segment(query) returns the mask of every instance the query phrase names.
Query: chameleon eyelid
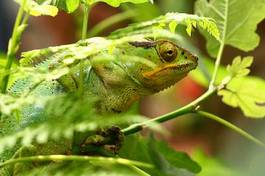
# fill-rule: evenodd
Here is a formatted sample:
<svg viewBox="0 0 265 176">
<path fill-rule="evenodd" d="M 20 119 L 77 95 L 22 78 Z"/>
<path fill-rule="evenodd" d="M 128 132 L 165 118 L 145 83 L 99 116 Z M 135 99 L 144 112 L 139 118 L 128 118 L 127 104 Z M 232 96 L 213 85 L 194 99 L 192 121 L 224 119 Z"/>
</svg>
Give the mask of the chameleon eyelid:
<svg viewBox="0 0 265 176">
<path fill-rule="evenodd" d="M 132 41 L 134 42 L 129 42 L 130 45 L 137 47 L 150 48 L 156 46 L 157 42 L 155 41 Z"/>
</svg>

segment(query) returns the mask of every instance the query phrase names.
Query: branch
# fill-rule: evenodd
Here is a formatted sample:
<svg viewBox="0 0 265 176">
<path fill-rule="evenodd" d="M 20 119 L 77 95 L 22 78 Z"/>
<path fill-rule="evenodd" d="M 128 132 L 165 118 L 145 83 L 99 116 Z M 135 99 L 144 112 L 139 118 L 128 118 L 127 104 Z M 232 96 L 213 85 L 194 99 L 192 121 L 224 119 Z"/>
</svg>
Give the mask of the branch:
<svg viewBox="0 0 265 176">
<path fill-rule="evenodd" d="M 190 113 L 195 112 L 198 107 L 199 107 L 199 103 L 200 103 L 203 101 L 218 90 L 218 88 L 216 87 L 212 89 L 205 92 L 205 93 L 195 100 L 187 105 L 177 110 L 164 115 L 158 117 L 153 119 L 148 120 L 144 122 L 134 124 L 126 128 L 121 130 L 124 135 L 129 135 L 138 132 L 147 127 L 148 127 L 154 123 L 160 123 L 173 119 L 182 115 Z"/>
<path fill-rule="evenodd" d="M 19 162 L 25 162 L 40 161 L 38 162 L 47 161 L 84 161 L 107 162 L 115 164 L 132 165 L 150 168 L 154 167 L 153 166 L 149 164 L 137 161 L 130 160 L 122 158 L 101 157 L 93 156 L 89 156 L 71 155 L 37 155 L 39 156 L 22 157 L 8 160 L 0 164 L 0 168 L 5 166 Z"/>
<path fill-rule="evenodd" d="M 83 4 L 83 11 L 84 9 L 83 15 L 82 32 L 82 34 L 81 39 L 83 40 L 87 38 L 87 33 L 88 23 L 89 15 L 91 7 L 86 4 Z M 84 64 L 83 60 L 81 60 L 80 65 L 80 72 L 79 83 L 78 88 L 79 86 L 78 92 L 80 96 L 82 96 L 84 92 Z"/>
<path fill-rule="evenodd" d="M 242 136 L 248 139 L 264 148 L 265 148 L 265 144 L 256 138 L 245 131 L 241 129 L 229 122 L 213 114 L 203 111 L 198 111 L 195 113 L 200 115 L 216 121 L 229 128 L 235 131 L 241 135 Z"/>
<path fill-rule="evenodd" d="M 208 90 L 209 89 L 213 89 L 215 86 L 215 82 L 217 77 L 218 69 L 220 65 L 221 60 L 225 44 L 223 43 L 225 42 L 221 42 L 220 47 L 218 51 L 218 53 L 215 63 L 215 65 L 212 77 L 210 82 Z"/>
</svg>

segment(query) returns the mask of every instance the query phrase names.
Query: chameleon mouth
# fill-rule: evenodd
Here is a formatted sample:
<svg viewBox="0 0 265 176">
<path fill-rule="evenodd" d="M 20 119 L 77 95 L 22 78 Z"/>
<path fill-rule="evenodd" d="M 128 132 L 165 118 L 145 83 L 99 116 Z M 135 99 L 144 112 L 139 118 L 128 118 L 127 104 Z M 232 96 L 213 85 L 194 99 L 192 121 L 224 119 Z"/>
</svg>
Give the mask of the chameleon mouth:
<svg viewBox="0 0 265 176">
<path fill-rule="evenodd" d="M 168 64 L 165 66 L 154 69 L 154 70 L 143 73 L 143 76 L 147 78 L 150 78 L 155 77 L 164 73 L 167 74 L 169 74 L 169 72 L 173 73 L 176 72 L 185 74 L 186 73 L 190 71 L 191 70 L 195 69 L 197 65 L 193 63 L 188 63 L 184 64 L 179 64 L 181 65 L 173 64 Z"/>
</svg>

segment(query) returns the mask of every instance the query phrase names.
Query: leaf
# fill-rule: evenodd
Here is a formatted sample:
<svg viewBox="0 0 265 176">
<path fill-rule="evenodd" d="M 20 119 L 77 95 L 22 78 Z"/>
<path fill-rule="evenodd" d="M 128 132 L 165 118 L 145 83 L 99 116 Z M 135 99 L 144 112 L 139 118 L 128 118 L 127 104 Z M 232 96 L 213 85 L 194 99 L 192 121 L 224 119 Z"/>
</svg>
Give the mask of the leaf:
<svg viewBox="0 0 265 176">
<path fill-rule="evenodd" d="M 58 11 L 58 8 L 55 6 L 47 4 L 39 4 L 36 2 L 32 0 L 27 0 L 25 5 L 23 7 L 26 12 L 33 16 L 39 16 L 44 15 L 53 16 L 53 17 L 57 15 Z M 19 5 L 23 5 L 24 0 L 15 0 Z"/>
<path fill-rule="evenodd" d="M 173 21 L 169 23 L 169 28 L 172 33 L 175 33 L 175 30 L 177 26 L 177 23 L 174 21 Z"/>
<path fill-rule="evenodd" d="M 253 1 L 245 0 L 197 0 L 195 4 L 195 13 L 201 16 L 213 18 L 216 22 L 221 34 L 220 36 L 221 40 L 224 44 L 230 45 L 244 51 L 249 51 L 254 49 L 258 44 L 260 39 L 256 32 L 257 24 L 262 21 L 265 17 L 265 5 L 264 0 L 251 0 Z M 203 33 L 207 40 L 207 49 L 211 56 L 216 56 L 220 45 L 220 43 L 213 38 L 208 35 Z"/>
<path fill-rule="evenodd" d="M 199 173 L 201 170 L 200 166 L 195 162 L 191 160 L 191 159 L 186 153 L 173 150 L 165 143 L 164 142 L 156 141 L 155 140 L 151 138 L 148 145 L 149 149 L 149 153 L 153 162 L 155 166 L 165 173 L 170 173 L 170 172 L 174 173 L 175 170 L 180 168 L 186 169 L 189 171 L 193 173 Z"/>
<path fill-rule="evenodd" d="M 252 64 L 253 60 L 253 57 L 249 56 L 242 59 L 241 58 L 239 55 L 238 57 L 237 57 L 233 60 L 232 65 L 228 65 L 227 68 L 227 70 L 231 76 L 232 77 L 237 77 L 244 76 L 248 75 L 250 71 L 248 67 Z"/>
<path fill-rule="evenodd" d="M 265 91 L 264 93 L 265 87 L 265 80 L 258 78 L 249 76 L 247 77 L 238 77 L 231 80 L 228 84 L 225 89 L 220 90 L 217 95 L 223 96 L 222 101 L 226 104 L 233 107 L 239 107 L 243 112 L 245 116 L 255 118 L 261 118 L 265 117 Z"/>
<path fill-rule="evenodd" d="M 121 157 L 130 159 L 140 161 L 151 164 L 156 167 L 152 169 L 143 169 L 151 175 L 162 176 L 174 176 L 193 175 L 193 173 L 198 173 L 200 170 L 200 166 L 195 162 L 185 153 L 176 151 L 168 147 L 166 143 L 154 140 L 155 139 L 145 139 L 140 136 L 136 135 L 131 136 L 127 137 L 126 136 L 125 141 L 119 154 Z"/>
<path fill-rule="evenodd" d="M 218 159 L 207 156 L 202 151 L 198 150 L 192 154 L 192 156 L 197 162 L 203 166 L 203 167 L 202 171 L 196 176 L 242 176 L 243 174 L 237 170 L 231 168 L 227 166 L 220 161 Z"/>
<path fill-rule="evenodd" d="M 62 10 L 66 11 L 67 13 L 71 13 L 75 11 L 79 6 L 80 4 L 80 0 L 57 0 L 56 3 L 52 3 L 51 5 L 53 5 Z"/>
<path fill-rule="evenodd" d="M 174 23 L 185 25 L 187 33 L 190 35 L 193 27 L 194 28 L 199 27 L 207 32 L 211 35 L 217 40 L 219 40 L 219 32 L 217 27 L 214 21 L 210 18 L 200 17 L 196 15 L 194 15 L 183 13 L 168 13 L 165 15 L 163 15 L 156 18 L 152 20 L 147 21 L 130 25 L 129 27 L 118 30 L 112 33 L 110 37 L 115 38 L 119 38 L 123 36 L 129 36 L 133 34 L 140 33 L 138 34 L 143 33 L 146 31 L 150 31 L 154 29 L 155 28 L 166 28 L 169 26 L 170 29 L 173 29 L 174 25 Z"/>
<path fill-rule="evenodd" d="M 70 13 L 76 10 L 78 7 L 80 3 L 80 0 L 66 0 L 65 3 L 66 1 L 66 6 L 69 13 L 70 11 Z"/>
<path fill-rule="evenodd" d="M 104 2 L 114 7 L 116 7 L 120 6 L 121 3 L 130 2 L 136 4 L 148 2 L 154 3 L 153 2 L 152 0 L 86 0 L 89 5 L 99 2 Z"/>
</svg>

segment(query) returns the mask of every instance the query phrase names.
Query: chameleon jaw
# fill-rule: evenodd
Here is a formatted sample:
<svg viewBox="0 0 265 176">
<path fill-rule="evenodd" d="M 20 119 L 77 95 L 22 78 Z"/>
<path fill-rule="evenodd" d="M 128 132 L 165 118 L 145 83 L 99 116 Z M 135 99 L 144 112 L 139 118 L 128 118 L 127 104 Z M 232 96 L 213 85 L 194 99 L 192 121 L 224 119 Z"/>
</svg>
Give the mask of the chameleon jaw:
<svg viewBox="0 0 265 176">
<path fill-rule="evenodd" d="M 176 71 L 178 71 L 179 74 L 183 74 L 188 72 L 196 68 L 196 67 L 197 66 L 192 63 L 187 63 L 185 64 L 178 65 L 176 64 L 168 64 L 165 66 L 157 68 L 151 71 L 144 72 L 143 75 L 146 78 L 151 79 L 160 75 L 166 74 L 168 74 L 166 73 L 171 74 L 167 72 L 172 72 L 172 73 Z"/>
</svg>

